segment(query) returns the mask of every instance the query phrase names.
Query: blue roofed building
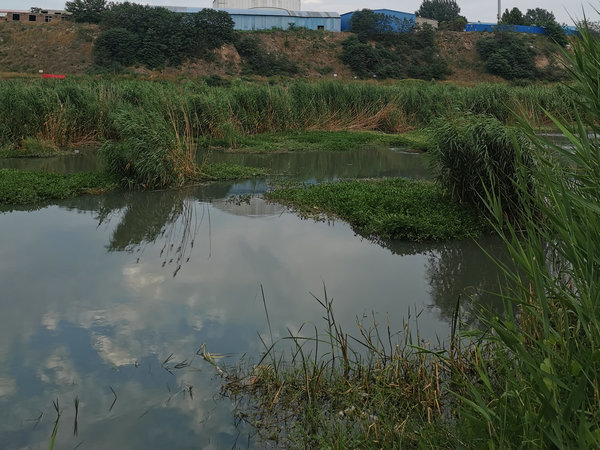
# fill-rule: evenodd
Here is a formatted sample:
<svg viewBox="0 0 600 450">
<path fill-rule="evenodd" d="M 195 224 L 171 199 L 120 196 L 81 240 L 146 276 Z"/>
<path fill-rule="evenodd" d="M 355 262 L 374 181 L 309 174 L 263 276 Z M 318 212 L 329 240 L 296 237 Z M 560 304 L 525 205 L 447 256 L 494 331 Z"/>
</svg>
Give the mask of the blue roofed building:
<svg viewBox="0 0 600 450">
<path fill-rule="evenodd" d="M 465 26 L 465 32 L 484 32 L 507 31 L 532 34 L 545 34 L 546 32 L 545 27 L 520 25 L 489 23 L 478 22 L 476 23 L 467 23 Z M 569 36 L 578 34 L 576 27 L 572 26 L 563 26 L 563 31 Z"/>
<path fill-rule="evenodd" d="M 416 23 L 416 15 L 413 13 L 409 13 L 386 9 L 377 9 L 372 11 L 377 14 L 382 14 L 391 19 L 390 24 L 392 31 L 397 32 L 404 32 L 415 27 Z M 351 20 L 352 16 L 356 11 L 341 14 L 341 31 L 350 31 L 351 25 Z"/>
</svg>

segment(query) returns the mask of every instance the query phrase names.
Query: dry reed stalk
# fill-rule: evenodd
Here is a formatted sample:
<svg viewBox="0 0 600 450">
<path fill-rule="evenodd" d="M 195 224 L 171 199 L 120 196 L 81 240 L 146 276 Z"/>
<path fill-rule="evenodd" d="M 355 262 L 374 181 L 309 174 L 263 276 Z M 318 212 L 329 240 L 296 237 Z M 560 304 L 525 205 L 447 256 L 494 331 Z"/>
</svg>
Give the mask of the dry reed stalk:
<svg viewBox="0 0 600 450">
<path fill-rule="evenodd" d="M 390 117 L 391 113 L 398 110 L 398 106 L 396 102 L 392 101 L 382 107 L 374 106 L 350 117 L 342 113 L 338 110 L 321 117 L 316 123 L 312 123 L 305 128 L 311 130 L 337 131 L 344 130 L 362 131 L 365 130 L 374 130 L 382 128 L 382 124 L 386 122 Z M 407 131 L 412 127 L 405 122 L 392 127 L 392 131 Z"/>
<path fill-rule="evenodd" d="M 187 180 L 193 180 L 198 178 L 201 173 L 205 162 L 204 157 L 202 167 L 198 166 L 197 161 L 197 143 L 194 135 L 189 113 L 182 104 L 180 108 L 184 122 L 182 130 L 177 120 L 174 110 L 169 107 L 167 111 L 174 133 L 176 145 L 171 151 L 171 156 L 173 160 L 175 172 L 180 175 L 182 185 Z M 198 121 L 197 114 L 194 118 Z"/>
</svg>

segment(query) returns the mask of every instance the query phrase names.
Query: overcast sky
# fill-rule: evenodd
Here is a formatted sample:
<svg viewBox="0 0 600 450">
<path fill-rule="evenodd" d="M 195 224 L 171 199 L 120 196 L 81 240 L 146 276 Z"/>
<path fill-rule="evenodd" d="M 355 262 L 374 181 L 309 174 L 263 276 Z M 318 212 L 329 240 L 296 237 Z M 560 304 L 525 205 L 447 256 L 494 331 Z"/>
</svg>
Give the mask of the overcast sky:
<svg viewBox="0 0 600 450">
<path fill-rule="evenodd" d="M 570 17 L 582 19 L 584 8 L 588 19 L 595 21 L 600 20 L 599 15 L 592 9 L 596 3 L 591 3 L 587 0 L 583 3 L 577 0 L 501 0 L 502 11 L 518 7 L 524 14 L 527 9 L 542 8 L 552 11 L 559 22 L 571 25 L 573 22 Z M 407 12 L 415 12 L 423 0 L 374 0 L 369 1 L 353 0 L 302 0 L 302 10 L 329 11 L 343 13 L 367 7 L 371 9 L 387 8 Z M 457 0 L 462 13 L 470 21 L 495 22 L 498 6 L 497 0 Z M 15 9 L 26 10 L 34 6 L 51 9 L 63 9 L 65 0 L 0 0 L 0 9 Z M 158 5 L 205 7 L 212 7 L 212 0 L 132 0 L 136 3 Z"/>
</svg>

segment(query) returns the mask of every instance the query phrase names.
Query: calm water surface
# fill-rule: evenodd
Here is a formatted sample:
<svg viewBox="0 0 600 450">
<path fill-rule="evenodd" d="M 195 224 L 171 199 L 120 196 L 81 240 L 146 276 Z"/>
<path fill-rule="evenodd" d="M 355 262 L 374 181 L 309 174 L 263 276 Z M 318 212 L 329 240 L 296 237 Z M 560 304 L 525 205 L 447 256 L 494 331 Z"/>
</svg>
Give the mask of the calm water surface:
<svg viewBox="0 0 600 450">
<path fill-rule="evenodd" d="M 32 208 L 0 212 L 1 247 L 0 280 L 2 284 L 0 342 L 0 448 L 48 448 L 56 418 L 55 401 L 61 411 L 55 448 L 175 448 L 262 447 L 251 437 L 251 430 L 234 422 L 231 402 L 219 398 L 219 382 L 212 367 L 195 354 L 204 343 L 209 351 L 225 355 L 222 361 L 233 365 L 244 353 L 251 358 L 263 349 L 258 334 L 268 338 L 268 327 L 260 289 L 262 284 L 275 339 L 297 331 L 304 322 L 324 331 L 323 312 L 311 294 L 323 298 L 323 285 L 334 302 L 335 315 L 346 331 L 354 334 L 356 320 L 370 320 L 373 313 L 380 323 L 389 315 L 394 331 L 402 332 L 404 320 L 417 314 L 420 337 L 427 340 L 445 340 L 457 298 L 465 296 L 464 290 L 486 303 L 485 292 L 494 288 L 497 272 L 472 241 L 441 244 L 377 243 L 361 238 L 346 223 L 303 220 L 275 204 L 269 204 L 254 195 L 247 201 L 232 200 L 232 194 L 261 193 L 268 181 L 256 180 L 236 184 L 218 184 L 177 191 L 126 193 L 81 198 Z M 315 181 L 345 177 L 397 175 L 427 176 L 424 156 L 385 151 L 372 152 L 372 161 L 359 154 L 312 154 L 304 159 L 298 154 L 265 157 L 257 155 L 236 156 L 249 164 L 266 166 Z M 501 253 L 501 244 L 493 239 L 481 242 L 492 253 Z M 75 433 L 75 399 L 79 402 Z"/>
</svg>

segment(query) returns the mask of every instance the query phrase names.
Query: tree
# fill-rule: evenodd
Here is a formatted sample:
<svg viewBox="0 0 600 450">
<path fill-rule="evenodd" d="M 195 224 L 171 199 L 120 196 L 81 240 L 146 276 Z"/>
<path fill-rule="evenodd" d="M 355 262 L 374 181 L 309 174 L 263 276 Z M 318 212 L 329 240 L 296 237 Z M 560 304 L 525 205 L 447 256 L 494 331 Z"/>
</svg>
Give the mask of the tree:
<svg viewBox="0 0 600 450">
<path fill-rule="evenodd" d="M 555 17 L 553 13 L 542 8 L 537 8 L 533 9 L 528 9 L 525 15 L 525 20 L 528 25 L 534 25 L 543 27 L 550 22 L 556 22 Z"/>
<path fill-rule="evenodd" d="M 106 0 L 74 0 L 65 2 L 65 10 L 72 13 L 72 18 L 77 22 L 99 23 L 101 19 L 101 14 L 107 7 Z"/>
<path fill-rule="evenodd" d="M 548 21 L 544 26 L 545 33 L 548 37 L 551 40 L 562 47 L 564 47 L 568 44 L 568 40 L 564 30 L 556 21 Z"/>
<path fill-rule="evenodd" d="M 138 54 L 140 47 L 140 40 L 137 35 L 123 28 L 112 28 L 101 33 L 96 40 L 93 51 L 94 55 L 94 60 L 97 65 L 109 67 L 116 63 L 122 66 L 129 66 L 134 64 L 138 59 Z"/>
<path fill-rule="evenodd" d="M 424 0 L 416 14 L 417 16 L 437 20 L 440 22 L 449 22 L 459 17 L 460 9 L 455 0 Z"/>
<path fill-rule="evenodd" d="M 362 10 L 354 12 L 350 20 L 350 31 L 356 34 L 358 38 L 361 42 L 365 42 L 369 39 L 373 39 L 378 35 L 392 32 L 396 29 L 399 31 L 404 31 L 404 26 L 393 27 L 393 18 L 384 14 L 376 13 L 369 9 L 362 9 Z M 406 31 L 411 28 L 409 26 Z"/>
<path fill-rule="evenodd" d="M 511 10 L 506 9 L 501 18 L 501 23 L 508 25 L 526 25 L 530 24 L 526 21 L 525 17 L 520 10 L 516 6 Z"/>
<path fill-rule="evenodd" d="M 463 16 L 460 16 L 450 21 L 446 21 L 439 24 L 438 30 L 442 31 L 446 30 L 451 31 L 465 31 L 465 27 L 467 23 L 467 19 Z"/>
<path fill-rule="evenodd" d="M 191 27 L 198 43 L 206 49 L 212 50 L 221 46 L 227 43 L 231 43 L 235 42 L 234 22 L 230 15 L 225 11 L 218 11 L 213 9 L 205 8 L 199 12 L 186 17 L 186 21 Z"/>
</svg>

